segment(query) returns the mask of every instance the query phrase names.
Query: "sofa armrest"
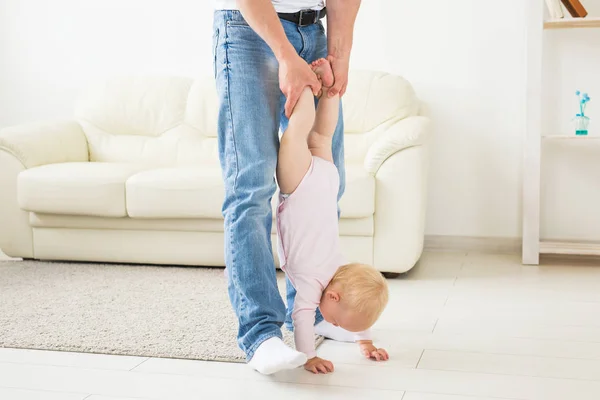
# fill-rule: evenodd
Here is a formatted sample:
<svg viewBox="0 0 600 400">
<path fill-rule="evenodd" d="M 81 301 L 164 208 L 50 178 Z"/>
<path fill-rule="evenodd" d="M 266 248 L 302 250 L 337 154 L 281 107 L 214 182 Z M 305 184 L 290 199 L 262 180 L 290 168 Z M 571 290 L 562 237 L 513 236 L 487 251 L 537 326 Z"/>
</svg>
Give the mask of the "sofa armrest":
<svg viewBox="0 0 600 400">
<path fill-rule="evenodd" d="M 26 168 L 30 168 L 48 164 L 66 162 L 78 162 L 89 161 L 88 145 L 86 137 L 80 125 L 74 121 L 65 121 L 63 122 L 33 123 L 10 127 L 0 130 L 0 150 L 9 153 L 14 157 Z"/>
<path fill-rule="evenodd" d="M 34 123 L 5 128 L 0 131 L 0 249 L 9 256 L 28 258 L 34 258 L 33 239 L 33 233 L 29 221 L 29 213 L 19 207 L 17 199 L 18 186 L 17 182 L 19 174 L 27 169 L 47 164 L 66 162 L 81 162 L 89 160 L 87 139 L 79 124 L 73 121 L 69 122 Z"/>
<path fill-rule="evenodd" d="M 416 263 L 420 257 L 423 249 L 427 203 L 428 170 L 429 162 L 429 146 L 425 145 L 408 147 L 390 157 L 381 165 L 375 177 L 376 181 L 373 252 L 373 264 L 379 271 L 386 272 L 403 273 L 411 269 Z"/>
<path fill-rule="evenodd" d="M 395 122 L 390 125 L 377 134 L 377 137 L 370 147 L 364 161 L 364 166 L 367 172 L 372 174 L 376 174 L 380 167 L 389 157 L 402 150 L 411 147 L 421 145 L 427 142 L 430 132 L 430 120 L 422 116 L 412 116 Z"/>
</svg>

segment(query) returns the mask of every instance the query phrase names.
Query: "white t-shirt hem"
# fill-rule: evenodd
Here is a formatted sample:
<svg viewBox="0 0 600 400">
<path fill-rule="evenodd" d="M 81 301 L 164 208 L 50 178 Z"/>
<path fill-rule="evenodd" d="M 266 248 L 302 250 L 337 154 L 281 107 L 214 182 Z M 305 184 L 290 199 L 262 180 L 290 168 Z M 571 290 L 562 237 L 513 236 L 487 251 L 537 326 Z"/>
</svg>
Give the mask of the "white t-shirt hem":
<svg viewBox="0 0 600 400">
<path fill-rule="evenodd" d="M 282 0 L 274 2 L 274 5 L 277 13 L 295 13 L 305 9 L 320 10 L 326 6 L 323 1 L 309 0 L 287 0 L 285 1 Z M 214 0 L 215 8 L 217 10 L 239 10 L 236 0 Z"/>
</svg>

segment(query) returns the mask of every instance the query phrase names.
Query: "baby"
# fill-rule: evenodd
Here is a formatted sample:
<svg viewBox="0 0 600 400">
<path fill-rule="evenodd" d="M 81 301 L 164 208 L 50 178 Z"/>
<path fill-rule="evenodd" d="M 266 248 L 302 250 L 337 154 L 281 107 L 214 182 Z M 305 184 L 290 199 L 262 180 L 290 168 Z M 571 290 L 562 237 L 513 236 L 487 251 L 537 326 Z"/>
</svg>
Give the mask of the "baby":
<svg viewBox="0 0 600 400">
<path fill-rule="evenodd" d="M 314 340 L 316 309 L 319 308 L 325 320 L 317 325 L 317 332 L 329 338 L 344 341 L 357 341 L 364 356 L 377 360 L 388 360 L 387 351 L 374 347 L 368 331 L 381 314 L 388 301 L 387 283 L 381 274 L 371 266 L 360 264 L 348 264 L 342 256 L 339 238 L 337 200 L 339 185 L 339 174 L 332 157 L 332 138 L 338 121 L 340 96 L 321 96 L 316 109 L 312 92 L 306 87 L 290 117 L 288 127 L 281 139 L 277 169 L 277 178 L 281 193 L 277 211 L 278 252 L 282 268 L 297 291 L 293 313 L 296 350 L 306 354 L 308 360 L 304 368 L 314 373 L 324 373 L 333 372 L 333 363 L 316 356 Z M 313 62 L 312 68 L 322 82 L 324 94 L 333 85 L 334 79 L 331 67 L 327 60 L 321 59 Z"/>
</svg>

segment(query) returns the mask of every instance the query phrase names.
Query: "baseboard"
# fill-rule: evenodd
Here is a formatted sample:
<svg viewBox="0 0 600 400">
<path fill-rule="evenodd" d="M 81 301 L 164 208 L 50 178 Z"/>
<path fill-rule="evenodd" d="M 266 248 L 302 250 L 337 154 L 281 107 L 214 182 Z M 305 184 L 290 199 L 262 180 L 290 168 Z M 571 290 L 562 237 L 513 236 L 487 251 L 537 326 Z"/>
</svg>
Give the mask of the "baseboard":
<svg viewBox="0 0 600 400">
<path fill-rule="evenodd" d="M 489 237 L 448 236 L 442 235 L 427 235 L 425 238 L 424 249 L 428 251 L 473 251 L 487 253 L 517 254 L 521 252 L 522 244 L 521 238 Z"/>
</svg>

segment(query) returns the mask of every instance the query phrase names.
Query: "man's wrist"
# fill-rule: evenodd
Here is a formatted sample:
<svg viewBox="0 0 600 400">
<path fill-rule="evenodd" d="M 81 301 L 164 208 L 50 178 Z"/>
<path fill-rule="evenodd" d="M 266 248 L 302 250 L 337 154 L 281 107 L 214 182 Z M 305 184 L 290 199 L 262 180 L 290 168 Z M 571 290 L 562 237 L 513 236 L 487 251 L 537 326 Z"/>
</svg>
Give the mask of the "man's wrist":
<svg viewBox="0 0 600 400">
<path fill-rule="evenodd" d="M 340 60 L 349 60 L 350 56 L 350 50 L 340 50 L 332 49 L 332 50 L 328 52 L 328 56 Z"/>
<path fill-rule="evenodd" d="M 338 59 L 349 59 L 352 48 L 352 44 L 353 40 L 350 34 L 350 37 L 343 38 L 341 37 L 334 38 L 330 38 L 328 44 L 328 55 Z"/>
<path fill-rule="evenodd" d="M 372 345 L 373 343 L 373 341 L 371 340 L 360 340 L 356 342 L 360 345 Z"/>
<path fill-rule="evenodd" d="M 294 56 L 298 56 L 294 48 L 291 44 L 291 43 L 288 42 L 281 45 L 274 49 L 273 50 L 275 56 L 279 63 L 281 63 L 289 59 Z"/>
</svg>

